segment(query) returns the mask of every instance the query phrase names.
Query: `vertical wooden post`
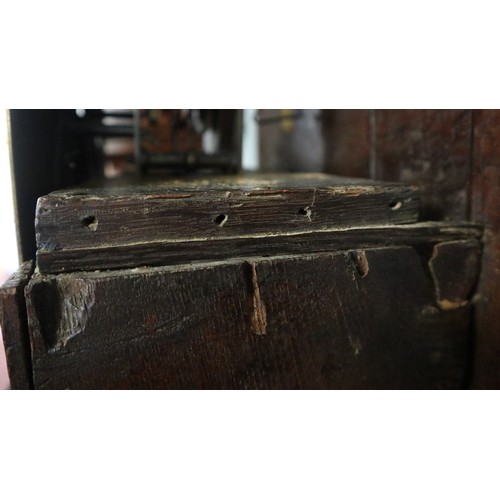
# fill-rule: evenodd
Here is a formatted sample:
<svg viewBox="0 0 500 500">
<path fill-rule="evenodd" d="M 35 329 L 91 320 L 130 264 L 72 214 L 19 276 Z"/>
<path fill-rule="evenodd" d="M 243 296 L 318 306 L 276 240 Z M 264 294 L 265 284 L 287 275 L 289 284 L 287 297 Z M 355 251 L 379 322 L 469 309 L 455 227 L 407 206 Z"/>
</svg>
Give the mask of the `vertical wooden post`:
<svg viewBox="0 0 500 500">
<path fill-rule="evenodd" d="M 473 145 L 473 166 L 471 190 L 470 216 L 472 220 L 482 223 L 484 227 L 482 270 L 475 300 L 475 356 L 473 384 L 474 388 L 500 388 L 500 110 L 480 110 L 473 113 L 474 138 Z"/>
</svg>

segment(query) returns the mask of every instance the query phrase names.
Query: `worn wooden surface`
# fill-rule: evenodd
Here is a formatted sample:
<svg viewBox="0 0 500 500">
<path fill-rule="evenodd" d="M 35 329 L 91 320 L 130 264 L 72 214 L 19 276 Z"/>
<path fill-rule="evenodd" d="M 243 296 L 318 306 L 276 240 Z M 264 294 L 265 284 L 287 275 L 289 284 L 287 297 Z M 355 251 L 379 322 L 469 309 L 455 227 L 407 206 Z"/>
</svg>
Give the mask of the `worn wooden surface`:
<svg viewBox="0 0 500 500">
<path fill-rule="evenodd" d="M 500 348 L 499 285 L 500 253 L 498 207 L 500 179 L 498 164 L 500 128 L 499 111 L 437 110 L 356 110 L 354 114 L 344 109 L 333 116 L 330 135 L 324 133 L 327 144 L 326 153 L 325 163 L 335 173 L 366 176 L 366 171 L 373 178 L 414 183 L 420 187 L 423 194 L 423 218 L 451 220 L 462 220 L 469 217 L 473 221 L 485 225 L 482 273 L 477 293 L 474 298 L 476 334 L 475 342 L 476 362 L 474 387 L 500 387 Z M 448 284 L 437 281 L 442 260 L 455 255 L 453 240 L 434 241 L 438 244 L 431 253 L 429 248 L 419 248 L 420 255 L 433 262 L 429 266 L 429 275 L 435 287 L 436 300 L 440 307 L 469 301 L 460 298 L 472 285 L 469 267 L 463 268 L 463 276 L 459 265 L 454 265 L 455 273 L 448 274 Z M 286 240 L 291 252 L 309 252 L 309 246 L 302 246 L 299 235 Z M 59 255 L 61 260 L 74 261 L 80 259 L 85 262 L 89 259 L 84 253 L 71 255 L 63 251 Z M 157 242 L 150 250 L 155 256 L 152 263 L 161 263 L 162 244 Z M 459 252 L 462 257 L 473 260 L 478 248 L 467 247 Z M 98 225 L 89 219 L 80 221 L 89 233 L 97 232 Z M 116 251 L 118 262 L 125 251 L 124 245 Z M 325 250 L 332 250 L 340 247 L 326 242 Z M 309 144 L 323 149 L 325 144 L 318 142 Z M 450 292 L 458 286 L 459 296 Z M 103 247 L 101 258 L 101 267 L 105 259 Z M 243 242 L 245 248 L 252 243 L 247 240 Z M 224 239 L 219 239 L 219 245 L 225 245 Z M 362 258 L 358 269 L 364 269 Z M 227 256 L 235 255 L 230 248 Z M 398 243 L 414 244 L 410 240 Z M 46 270 L 57 271 L 49 265 Z M 182 245 L 174 251 L 182 252 Z M 308 151 L 313 157 L 317 151 Z M 476 237 L 470 234 L 464 239 Z"/>
<path fill-rule="evenodd" d="M 33 266 L 31 262 L 26 262 L 21 267 L 9 280 L 0 287 L 0 319 L 11 389 L 28 389 L 33 387 L 31 368 L 31 361 L 29 340 L 24 293 L 24 289 L 30 277 Z"/>
<path fill-rule="evenodd" d="M 471 111 L 465 110 L 376 110 L 374 114 L 374 144 L 375 156 L 372 177 L 380 180 L 405 182 L 418 185 L 422 193 L 422 204 L 421 211 L 423 220 L 465 220 L 467 215 L 467 194 L 471 169 Z"/>
<path fill-rule="evenodd" d="M 286 232 L 278 232 L 262 236 L 241 236 L 208 240 L 202 239 L 195 239 L 184 241 L 168 240 L 111 247 L 107 246 L 88 248 L 62 249 L 56 252 L 40 252 L 38 256 L 38 267 L 47 273 L 67 272 L 85 270 L 102 270 L 131 268 L 148 265 L 180 264 L 199 261 L 217 260 L 236 257 L 271 256 L 341 250 L 357 247 L 363 248 L 372 246 L 410 244 L 419 245 L 479 237 L 482 233 L 480 226 L 471 224 L 419 223 L 409 225 L 375 226 L 347 229 Z"/>
<path fill-rule="evenodd" d="M 475 302 L 475 365 L 473 387 L 500 389 L 500 110 L 482 110 L 474 112 L 474 141 L 473 170 L 471 196 L 471 219 L 484 224 L 482 269 Z"/>
<path fill-rule="evenodd" d="M 410 223 L 417 220 L 419 202 L 417 189 L 409 186 L 358 181 L 319 174 L 310 174 L 280 177 L 226 178 L 218 181 L 182 182 L 107 189 L 76 190 L 51 194 L 39 200 L 36 219 L 37 241 L 37 263 L 42 272 L 66 271 L 76 269 L 79 261 L 87 263 L 83 269 L 92 269 L 92 256 L 107 255 L 112 262 L 115 254 L 134 256 L 135 246 L 148 251 L 160 248 L 166 257 L 162 262 L 130 261 L 127 266 L 155 263 L 168 264 L 169 252 L 188 242 L 204 243 L 208 250 L 218 245 L 217 240 L 224 240 L 224 245 L 237 245 L 239 249 L 246 245 L 244 238 L 252 238 L 253 247 L 262 240 L 264 250 L 270 246 L 265 244 L 267 238 L 292 232 L 301 233 L 317 230 L 373 225 Z M 183 259 L 189 260 L 187 253 Z M 123 258 L 119 265 L 124 266 Z"/>
<path fill-rule="evenodd" d="M 432 255 L 429 261 L 429 267 L 435 284 L 436 298 L 439 306 L 443 309 L 451 309 L 460 307 L 468 301 L 476 287 L 480 265 L 482 245 L 477 239 L 467 241 L 455 241 L 439 243 L 434 246 Z"/>
<path fill-rule="evenodd" d="M 475 116 L 492 116 L 499 111 L 445 110 L 329 110 L 322 113 L 326 148 L 325 167 L 328 172 L 338 175 L 357 175 L 386 181 L 410 183 L 418 186 L 421 192 L 422 220 L 467 220 L 469 212 L 469 199 L 473 161 L 473 141 L 483 134 L 490 135 L 486 127 L 482 126 L 475 131 Z"/>
<path fill-rule="evenodd" d="M 359 109 L 357 110 L 322 110 L 321 116 L 324 144 L 324 168 L 325 172 L 353 177 L 370 178 L 371 174 L 372 159 L 375 144 L 373 134 L 373 111 Z"/>
<path fill-rule="evenodd" d="M 438 220 L 470 220 L 484 225 L 482 269 L 475 302 L 475 372 L 473 386 L 477 388 L 500 388 L 500 160 L 500 110 L 372 110 L 371 115 L 372 137 L 370 144 L 370 177 L 390 181 L 410 182 L 419 186 L 421 193 L 422 217 Z M 361 124 L 347 118 L 343 122 L 350 130 L 351 136 L 359 135 L 359 130 L 366 130 L 366 121 Z M 337 133 L 338 138 L 349 133 L 345 128 Z M 332 167 L 331 173 L 347 173 Z M 361 164 L 366 164 L 365 157 L 361 156 Z M 366 152 L 366 145 L 362 145 L 361 150 Z"/>
<path fill-rule="evenodd" d="M 227 261 L 131 270 L 37 276 L 31 281 L 26 292 L 31 335 L 35 388 L 458 388 L 464 386 L 470 359 L 469 341 L 470 307 L 468 296 L 455 308 L 441 308 L 437 302 L 436 283 L 429 270 L 429 253 L 404 246 L 271 258 L 231 259 Z"/>
</svg>

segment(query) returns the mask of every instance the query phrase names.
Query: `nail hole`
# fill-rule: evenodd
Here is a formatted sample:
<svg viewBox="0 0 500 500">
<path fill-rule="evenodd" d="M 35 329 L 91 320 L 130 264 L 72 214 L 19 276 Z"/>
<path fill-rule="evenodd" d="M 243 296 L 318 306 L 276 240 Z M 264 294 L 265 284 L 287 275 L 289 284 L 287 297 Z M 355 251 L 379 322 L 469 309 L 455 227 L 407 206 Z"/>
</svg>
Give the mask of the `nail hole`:
<svg viewBox="0 0 500 500">
<path fill-rule="evenodd" d="M 310 218 L 312 212 L 311 211 L 309 208 L 300 208 L 297 213 L 302 216 L 306 216 Z"/>
<path fill-rule="evenodd" d="M 395 211 L 400 209 L 402 205 L 402 202 L 396 200 L 389 203 L 389 206 L 391 210 Z"/>
<path fill-rule="evenodd" d="M 88 229 L 88 230 L 95 231 L 97 228 L 98 223 L 96 217 L 94 216 L 87 216 L 82 219 L 82 226 Z"/>
<path fill-rule="evenodd" d="M 227 222 L 228 218 L 229 217 L 225 214 L 220 214 L 214 218 L 213 222 L 220 227 L 221 227 Z"/>
</svg>

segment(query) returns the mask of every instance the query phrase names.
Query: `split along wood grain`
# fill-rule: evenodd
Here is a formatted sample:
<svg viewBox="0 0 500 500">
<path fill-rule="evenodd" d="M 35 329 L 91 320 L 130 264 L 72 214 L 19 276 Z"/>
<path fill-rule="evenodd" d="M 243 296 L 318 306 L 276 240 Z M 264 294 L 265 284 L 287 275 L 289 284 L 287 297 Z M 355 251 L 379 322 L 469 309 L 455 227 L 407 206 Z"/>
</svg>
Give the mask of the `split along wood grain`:
<svg viewBox="0 0 500 500">
<path fill-rule="evenodd" d="M 56 272 L 59 255 L 75 252 L 80 254 L 107 251 L 111 253 L 117 248 L 124 252 L 137 246 L 152 247 L 159 244 L 201 241 L 208 247 L 215 241 L 249 237 L 261 239 L 283 233 L 336 229 L 345 229 L 375 225 L 394 225 L 416 222 L 418 218 L 419 198 L 416 187 L 344 178 L 321 174 L 289 174 L 282 176 L 227 177 L 219 179 L 192 181 L 175 181 L 145 185 L 71 190 L 52 193 L 39 199 L 36 214 L 37 254 L 38 265 L 43 272 Z M 139 261 L 130 265 L 144 265 L 146 261 Z M 76 268 L 61 266 L 60 271 Z"/>
<path fill-rule="evenodd" d="M 481 234 L 481 227 L 473 224 L 452 224 L 431 222 L 407 225 L 379 226 L 345 229 L 296 232 L 279 231 L 262 236 L 249 236 L 245 235 L 208 240 L 202 239 L 193 239 L 185 241 L 171 240 L 148 242 L 119 246 L 108 246 L 88 248 L 63 249 L 53 252 L 38 252 L 38 267 L 41 272 L 48 273 L 70 272 L 84 270 L 103 270 L 179 264 L 200 261 L 206 261 L 240 257 L 272 256 L 321 252 L 386 245 L 423 245 L 449 241 L 480 238 Z"/>
</svg>

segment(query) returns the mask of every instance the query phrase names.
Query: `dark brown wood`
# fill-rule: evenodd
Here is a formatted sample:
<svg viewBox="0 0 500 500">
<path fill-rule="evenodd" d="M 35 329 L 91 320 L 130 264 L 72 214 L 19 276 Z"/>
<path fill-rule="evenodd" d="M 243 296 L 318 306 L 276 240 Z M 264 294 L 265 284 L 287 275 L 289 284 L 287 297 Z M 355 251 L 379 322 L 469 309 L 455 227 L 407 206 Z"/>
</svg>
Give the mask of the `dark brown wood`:
<svg viewBox="0 0 500 500">
<path fill-rule="evenodd" d="M 300 119 L 292 121 L 292 128 L 283 126 L 281 121 L 261 129 L 261 158 L 265 166 L 270 165 L 278 166 L 283 170 L 289 165 L 301 166 L 314 158 L 322 162 L 322 170 L 334 174 L 402 182 L 418 185 L 422 193 L 422 220 L 465 220 L 467 216 L 472 159 L 472 110 L 323 110 L 318 115 L 318 121 L 321 125 L 321 140 L 307 141 L 303 132 L 302 140 L 293 127 Z M 273 115 L 279 116 L 280 110 L 272 110 Z"/>
<path fill-rule="evenodd" d="M 324 169 L 328 173 L 353 177 L 370 178 L 370 160 L 372 152 L 372 129 L 371 118 L 373 113 L 369 110 L 322 110 L 321 115 L 325 154 Z"/>
<path fill-rule="evenodd" d="M 482 233 L 481 227 L 473 224 L 420 223 L 411 225 L 377 226 L 347 229 L 270 233 L 265 236 L 240 236 L 207 240 L 175 241 L 158 241 L 112 247 L 108 246 L 89 248 L 62 249 L 56 252 L 38 252 L 38 267 L 46 273 L 118 269 L 130 268 L 148 265 L 182 264 L 191 262 L 215 260 L 238 257 L 292 255 L 306 252 L 313 253 L 328 251 L 345 250 L 355 247 L 363 248 L 384 245 L 423 245 L 460 239 L 478 238 Z"/>
<path fill-rule="evenodd" d="M 484 228 L 482 268 L 475 303 L 475 341 L 476 351 L 475 356 L 474 387 L 500 389 L 500 111 L 495 110 L 474 111 L 474 147 L 471 198 L 471 219 L 484 224 Z"/>
<path fill-rule="evenodd" d="M 261 138 L 275 140 L 262 145 L 271 156 L 270 167 L 298 169 L 326 167 L 331 172 L 416 184 L 422 191 L 422 219 L 467 220 L 484 226 L 482 274 L 476 291 L 475 284 L 479 246 L 475 239 L 481 234 L 478 227 L 437 225 L 401 226 L 405 221 L 389 220 L 390 226 L 381 226 L 375 219 L 363 220 L 360 210 L 351 227 L 333 227 L 319 218 L 325 214 L 317 203 L 311 208 L 311 191 L 316 187 L 317 179 L 307 186 L 302 186 L 304 198 L 296 197 L 290 201 L 304 201 L 282 220 L 268 211 L 288 187 L 275 185 L 245 214 L 227 200 L 216 200 L 203 213 L 181 209 L 192 220 L 186 224 L 176 218 L 175 210 L 165 213 L 158 229 L 143 222 L 139 204 L 133 212 L 128 203 L 116 203 L 109 191 L 101 192 L 103 206 L 98 218 L 86 208 L 92 193 L 82 189 L 83 202 L 76 197 L 62 219 L 50 218 L 41 224 L 39 262 L 42 272 L 51 272 L 136 267 L 142 265 L 163 265 L 241 257 L 250 260 L 245 266 L 245 280 L 250 290 L 248 321 L 253 332 L 265 338 L 272 326 L 266 288 L 261 285 L 261 270 L 255 256 L 274 256 L 270 261 L 275 262 L 279 255 L 287 254 L 286 259 L 298 259 L 300 254 L 315 258 L 322 252 L 344 251 L 362 280 L 373 270 L 368 252 L 374 247 L 410 245 L 419 251 L 428 286 L 432 289 L 439 314 L 455 314 L 468 308 L 473 294 L 475 334 L 475 387 L 500 387 L 500 249 L 500 166 L 500 111 L 436 110 L 325 110 L 321 115 L 312 110 L 296 120 L 278 110 L 270 110 L 267 116 L 278 115 L 278 121 L 261 127 Z M 26 130 L 31 131 L 36 148 L 17 147 L 20 156 L 28 154 L 32 167 L 40 174 L 40 163 L 57 157 L 54 147 L 58 119 L 30 111 L 30 120 L 17 130 L 25 143 Z M 149 215 L 163 211 L 162 204 L 182 207 L 188 198 L 163 200 L 143 187 L 138 190 Z M 63 289 L 48 287 L 47 302 L 55 288 L 57 297 L 78 295 L 79 282 L 65 282 Z M 100 241 L 108 207 L 116 216 L 113 229 Z M 47 314 L 43 328 L 50 332 L 54 323 L 72 321 L 70 313 L 63 315 L 60 320 Z M 335 224 L 348 222 L 351 213 L 339 209 Z M 51 129 L 49 140 L 40 141 L 43 122 Z M 86 302 L 70 302 L 63 307 L 85 310 Z M 56 177 L 74 172 L 65 164 Z M 189 238 L 169 232 L 172 224 Z M 264 235 L 258 233 L 262 221 L 269 229 Z M 55 181 L 45 168 L 45 175 L 56 189 Z M 237 210 L 226 219 L 226 207 Z M 365 208 L 368 217 L 381 215 Z M 245 204 L 258 200 L 246 195 Z M 24 218 L 29 230 L 30 219 L 27 211 Z M 56 206 L 67 194 L 53 200 Z M 15 290 L 8 300 L 14 305 Z M 70 235 L 70 245 L 63 239 Z M 364 184 L 351 179 L 351 184 Z M 104 278 L 108 273 L 95 273 Z M 366 223 L 372 227 L 357 227 Z M 73 221 L 74 214 L 82 217 Z M 57 344 L 55 333 L 51 339 Z"/>
<path fill-rule="evenodd" d="M 32 273 L 32 262 L 26 262 L 21 267 L 9 280 L 0 287 L 0 319 L 11 389 L 29 389 L 33 387 L 29 338 L 24 293 L 24 289 Z"/>
<path fill-rule="evenodd" d="M 123 271 L 63 274 L 55 276 L 36 276 L 27 287 L 27 299 L 33 355 L 35 388 L 398 388 L 458 388 L 464 386 L 469 360 L 469 328 L 471 308 L 467 302 L 449 310 L 439 307 L 427 257 L 410 246 L 398 246 L 340 252 L 269 258 L 237 259 L 216 262 Z"/>
<path fill-rule="evenodd" d="M 271 176 L 238 177 L 188 182 L 180 182 L 108 189 L 85 189 L 54 193 L 41 198 L 38 203 L 36 221 L 38 266 L 42 272 L 66 271 L 76 268 L 65 266 L 69 259 L 63 255 L 69 255 L 74 263 L 81 259 L 91 266 L 92 255 L 107 253 L 112 261 L 114 254 L 134 254 L 134 248 L 161 248 L 166 257 L 159 264 L 169 263 L 168 254 L 188 242 L 195 242 L 194 246 L 201 244 L 209 248 L 219 240 L 239 248 L 246 244 L 245 238 L 254 238 L 254 243 L 278 235 L 289 233 L 309 233 L 314 230 L 321 230 L 385 224 L 402 224 L 416 221 L 418 217 L 419 197 L 415 187 L 393 184 L 376 183 L 320 174 L 292 174 L 281 177 Z M 129 260 L 128 266 L 147 264 L 152 262 Z"/>
<path fill-rule="evenodd" d="M 376 152 L 371 177 L 387 181 L 397 181 L 418 185 L 422 193 L 422 201 L 421 212 L 423 220 L 465 220 L 467 215 L 469 180 L 471 171 L 472 137 L 472 112 L 467 110 L 377 110 L 374 115 L 373 126 L 375 131 L 371 146 Z"/>
<path fill-rule="evenodd" d="M 443 309 L 449 309 L 460 307 L 469 302 L 476 285 L 478 277 L 481 257 L 481 245 L 479 241 L 475 240 L 467 241 L 454 241 L 435 244 L 429 265 L 435 286 L 438 305 Z"/>
<path fill-rule="evenodd" d="M 422 219 L 449 220 L 468 220 L 485 225 L 481 275 L 475 298 L 475 361 L 474 388 L 500 388 L 500 164 L 500 110 L 377 110 L 372 113 L 370 122 L 372 134 L 371 143 L 370 177 L 382 180 L 408 182 L 418 185 L 421 190 Z M 357 123 L 351 115 L 344 120 L 348 130 L 334 130 L 336 136 L 329 139 L 334 142 L 337 138 L 343 145 L 348 142 L 342 135 L 366 137 L 366 120 Z M 467 286 L 467 277 L 462 274 L 462 268 L 453 284 L 456 301 Z"/>
</svg>

